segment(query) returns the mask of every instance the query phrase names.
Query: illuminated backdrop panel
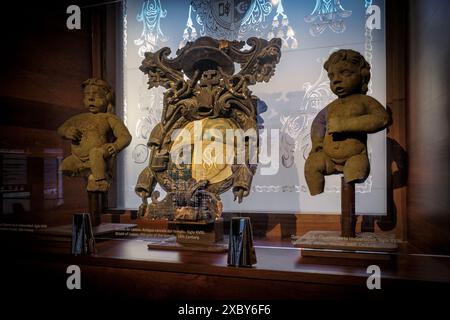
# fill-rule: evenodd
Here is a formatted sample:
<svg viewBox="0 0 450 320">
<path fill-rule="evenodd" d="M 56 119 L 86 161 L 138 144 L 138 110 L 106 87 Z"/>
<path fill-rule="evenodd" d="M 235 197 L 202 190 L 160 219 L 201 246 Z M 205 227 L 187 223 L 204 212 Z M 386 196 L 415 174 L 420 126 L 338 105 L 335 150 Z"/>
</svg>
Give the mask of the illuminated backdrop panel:
<svg viewBox="0 0 450 320">
<path fill-rule="evenodd" d="M 178 48 L 202 35 L 243 41 L 252 36 L 265 38 L 280 37 L 283 41 L 282 57 L 275 75 L 269 83 L 252 87 L 254 94 L 261 98 L 269 108 L 260 115 L 265 129 L 261 131 L 262 154 L 268 153 L 272 168 L 273 175 L 262 175 L 261 170 L 269 165 L 261 164 L 253 181 L 253 192 L 240 204 L 233 202 L 231 191 L 222 196 L 225 211 L 280 212 L 322 213 L 340 211 L 339 175 L 327 176 L 325 193 L 313 197 L 309 195 L 303 173 L 305 160 L 311 147 L 309 134 L 311 122 L 319 111 L 335 98 L 329 87 L 329 81 L 322 65 L 331 52 L 341 48 L 349 48 L 361 52 L 372 65 L 372 76 L 368 94 L 385 104 L 386 67 L 385 54 L 384 1 L 354 0 L 195 0 L 191 1 L 155 0 L 124 0 L 123 30 L 124 52 L 123 66 L 124 94 L 123 109 L 124 119 L 133 136 L 132 144 L 124 151 L 120 161 L 119 205 L 128 208 L 137 208 L 140 200 L 133 191 L 138 175 L 147 163 L 149 155 L 146 143 L 152 128 L 161 118 L 163 88 L 147 90 L 147 77 L 138 69 L 146 51 L 154 51 L 166 46 L 172 48 L 172 57 Z M 369 135 L 368 141 L 369 155 L 371 162 L 371 174 L 365 183 L 357 185 L 356 211 L 363 214 L 386 214 L 386 153 L 385 132 Z M 279 148 L 267 150 L 265 140 L 276 139 Z"/>
</svg>

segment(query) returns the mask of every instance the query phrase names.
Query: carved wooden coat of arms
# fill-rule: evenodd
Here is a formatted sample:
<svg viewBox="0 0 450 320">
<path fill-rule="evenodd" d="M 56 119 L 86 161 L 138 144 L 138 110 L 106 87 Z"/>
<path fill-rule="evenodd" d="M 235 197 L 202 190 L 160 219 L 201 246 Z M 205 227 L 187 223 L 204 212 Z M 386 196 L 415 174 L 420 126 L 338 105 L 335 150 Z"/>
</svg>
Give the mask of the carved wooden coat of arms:
<svg viewBox="0 0 450 320">
<path fill-rule="evenodd" d="M 202 37 L 178 50 L 175 59 L 167 58 L 172 51 L 167 46 L 153 53 L 147 52 L 140 68 L 148 77 L 149 89 L 160 86 L 166 87 L 161 122 L 156 125 L 149 138 L 148 145 L 151 154 L 148 166 L 140 173 L 135 190 L 142 201 L 139 211 L 140 216 L 152 219 L 161 218 L 180 221 L 213 221 L 222 214 L 222 205 L 219 195 L 232 188 L 234 198 L 240 202 L 250 193 L 252 180 L 258 161 L 257 99 L 247 87 L 258 82 L 268 82 L 275 72 L 275 65 L 279 62 L 281 54 L 281 39 L 275 38 L 269 41 L 253 37 L 247 40 L 248 49 L 244 49 L 244 41 L 217 40 L 209 37 Z M 163 200 L 158 200 L 159 192 L 153 190 L 158 182 L 167 194 Z M 235 73 L 235 63 L 240 66 L 239 72 Z M 149 196 L 152 201 L 148 203 Z"/>
</svg>

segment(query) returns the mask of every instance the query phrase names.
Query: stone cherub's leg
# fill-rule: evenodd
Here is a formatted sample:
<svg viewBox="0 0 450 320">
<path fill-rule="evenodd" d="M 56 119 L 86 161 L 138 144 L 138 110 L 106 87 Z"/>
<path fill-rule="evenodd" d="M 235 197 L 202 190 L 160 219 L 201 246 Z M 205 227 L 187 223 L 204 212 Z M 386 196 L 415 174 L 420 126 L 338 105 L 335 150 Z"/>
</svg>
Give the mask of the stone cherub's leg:
<svg viewBox="0 0 450 320">
<path fill-rule="evenodd" d="M 335 172 L 335 166 L 333 162 L 322 152 L 316 152 L 310 154 L 307 159 L 305 165 L 305 178 L 311 195 L 316 195 L 322 193 L 324 189 L 325 181 L 324 176 L 331 174 Z"/>
<path fill-rule="evenodd" d="M 81 170 L 84 169 L 83 162 L 78 158 L 73 155 L 70 155 L 61 162 L 59 170 L 65 175 L 72 176 L 78 175 Z"/>
<path fill-rule="evenodd" d="M 107 178 L 108 174 L 107 169 L 108 169 L 107 162 L 107 151 L 100 147 L 98 148 L 92 148 L 89 153 L 89 158 L 91 173 L 88 178 L 88 183 L 87 187 L 88 191 L 95 191 L 106 192 L 109 188 L 109 183 Z"/>
<path fill-rule="evenodd" d="M 89 153 L 89 158 L 91 165 L 91 171 L 95 181 L 106 180 L 107 178 L 107 168 L 106 159 L 105 159 L 108 154 L 108 152 L 101 147 L 97 148 L 92 148 Z"/>
<path fill-rule="evenodd" d="M 348 159 L 345 164 L 343 172 L 344 172 L 344 178 L 347 183 L 354 182 L 362 182 L 368 177 L 370 170 L 370 165 L 369 160 L 366 154 L 361 154 L 359 155 L 353 156 Z"/>
</svg>

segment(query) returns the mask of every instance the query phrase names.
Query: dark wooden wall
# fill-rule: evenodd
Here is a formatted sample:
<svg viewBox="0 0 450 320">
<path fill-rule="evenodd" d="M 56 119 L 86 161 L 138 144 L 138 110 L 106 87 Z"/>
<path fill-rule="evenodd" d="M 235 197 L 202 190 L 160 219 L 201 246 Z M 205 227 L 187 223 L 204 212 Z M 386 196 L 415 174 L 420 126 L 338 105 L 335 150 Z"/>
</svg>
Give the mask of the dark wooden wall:
<svg viewBox="0 0 450 320">
<path fill-rule="evenodd" d="M 407 96 L 406 85 L 407 80 L 406 67 L 407 54 L 406 47 L 407 17 L 407 0 L 398 0 L 396 1 L 387 1 L 386 6 L 386 91 L 387 109 L 391 116 L 391 123 L 387 130 L 386 150 L 387 154 L 387 216 L 380 218 L 377 223 L 380 228 L 384 231 L 394 230 L 398 238 L 407 241 L 406 219 L 407 211 L 406 205 L 407 185 L 407 165 L 408 161 L 406 147 L 406 94 Z"/>
<path fill-rule="evenodd" d="M 43 174 L 42 162 L 44 158 L 70 155 L 70 143 L 57 136 L 56 129 L 70 116 L 84 111 L 81 83 L 90 77 L 106 77 L 114 86 L 115 72 L 106 72 L 106 64 L 115 64 L 115 50 L 105 45 L 107 38 L 112 36 L 105 32 L 110 21 L 106 19 L 106 12 L 117 9 L 118 3 L 108 6 L 96 6 L 94 1 L 64 1 L 25 2 L 10 2 L 1 19 L 2 45 L 0 100 L 0 150 L 8 152 L 14 150 L 23 151 L 29 161 L 28 180 L 32 192 L 31 199 L 31 211 L 40 212 L 50 210 L 58 210 L 70 213 L 74 210 L 84 210 L 87 206 L 87 198 L 82 191 L 84 183 L 81 179 L 63 178 L 63 201 L 55 205 L 49 204 L 42 194 Z M 81 30 L 69 30 L 66 26 L 66 21 L 69 16 L 66 12 L 67 7 L 75 3 L 81 7 Z M 115 41 L 109 41 L 109 46 L 115 46 Z M 107 49 L 113 53 L 105 54 Z M 33 218 L 24 220 L 32 222 Z M 110 31 L 116 33 L 113 27 Z"/>
<path fill-rule="evenodd" d="M 409 161 L 407 221 L 408 225 L 408 239 L 410 243 L 427 252 L 442 253 L 450 253 L 450 210 L 449 169 L 450 165 L 449 152 L 450 148 L 449 129 L 449 94 L 450 70 L 449 66 L 450 50 L 450 38 L 448 34 L 448 13 L 450 9 L 450 2 L 437 0 L 426 1 L 422 0 L 409 1 L 408 41 L 408 101 L 407 128 Z"/>
</svg>

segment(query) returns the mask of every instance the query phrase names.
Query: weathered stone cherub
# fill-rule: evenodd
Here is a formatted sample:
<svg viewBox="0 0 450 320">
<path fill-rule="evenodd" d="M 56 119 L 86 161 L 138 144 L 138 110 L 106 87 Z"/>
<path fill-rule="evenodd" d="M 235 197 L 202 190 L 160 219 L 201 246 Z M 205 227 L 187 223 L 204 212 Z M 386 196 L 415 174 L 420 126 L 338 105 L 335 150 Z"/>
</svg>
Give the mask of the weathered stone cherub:
<svg viewBox="0 0 450 320">
<path fill-rule="evenodd" d="M 79 114 L 72 117 L 59 127 L 58 134 L 65 139 L 71 140 L 71 148 L 72 154 L 63 160 L 59 169 L 65 174 L 71 176 L 83 176 L 88 177 L 87 190 L 105 192 L 109 189 L 112 165 L 112 161 L 115 156 L 131 142 L 131 136 L 128 130 L 124 124 L 117 116 L 112 113 L 113 105 L 113 91 L 109 84 L 103 80 L 97 79 L 88 79 L 82 85 L 84 92 L 84 104 L 89 112 Z"/>
<path fill-rule="evenodd" d="M 305 176 L 311 195 L 316 195 L 322 193 L 324 189 L 325 175 L 343 173 L 346 183 L 362 182 L 369 176 L 370 166 L 367 151 L 367 133 L 374 133 L 383 129 L 387 126 L 389 118 L 388 114 L 382 105 L 375 99 L 366 95 L 370 78 L 370 65 L 359 52 L 347 49 L 343 49 L 333 53 L 325 63 L 324 67 L 328 74 L 330 81 L 330 89 L 339 97 L 322 109 L 313 121 L 311 131 L 312 149 L 305 164 Z"/>
</svg>

